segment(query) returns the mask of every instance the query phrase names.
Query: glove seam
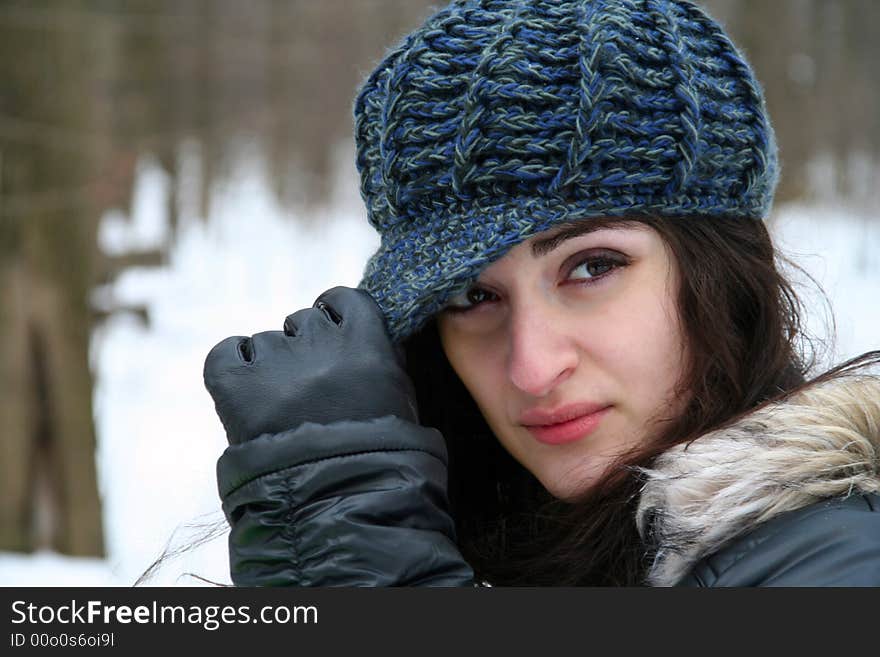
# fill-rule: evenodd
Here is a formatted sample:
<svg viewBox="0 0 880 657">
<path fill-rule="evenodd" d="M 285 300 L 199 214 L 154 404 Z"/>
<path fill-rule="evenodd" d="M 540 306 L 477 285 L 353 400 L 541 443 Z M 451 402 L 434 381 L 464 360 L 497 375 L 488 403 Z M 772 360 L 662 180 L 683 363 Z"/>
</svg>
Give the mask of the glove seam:
<svg viewBox="0 0 880 657">
<path fill-rule="evenodd" d="M 250 476 L 244 480 L 237 483 L 224 493 L 222 497 L 226 499 L 244 486 L 258 479 L 298 467 L 315 464 L 336 459 L 372 454 L 407 452 L 418 452 L 429 455 L 442 463 L 445 469 L 448 464 L 441 458 L 429 451 L 416 448 L 385 448 L 387 449 L 369 450 L 362 450 L 297 462 L 264 470 Z"/>
</svg>

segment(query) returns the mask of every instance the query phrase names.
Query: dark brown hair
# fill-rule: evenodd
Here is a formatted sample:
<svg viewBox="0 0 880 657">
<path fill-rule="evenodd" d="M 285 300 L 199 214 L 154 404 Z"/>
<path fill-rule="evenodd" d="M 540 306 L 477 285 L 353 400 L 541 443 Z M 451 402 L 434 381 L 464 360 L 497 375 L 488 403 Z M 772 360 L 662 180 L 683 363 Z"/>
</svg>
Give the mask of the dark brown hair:
<svg viewBox="0 0 880 657">
<path fill-rule="evenodd" d="M 423 424 L 437 427 L 446 436 L 450 457 L 450 498 L 462 551 L 479 576 L 496 585 L 634 585 L 642 583 L 651 555 L 635 529 L 634 514 L 640 482 L 632 466 L 647 466 L 662 451 L 720 427 L 762 404 L 802 387 L 816 359 L 816 351 L 802 329 L 802 310 L 796 293 L 779 268 L 776 254 L 764 222 L 736 218 L 688 218 L 631 217 L 594 220 L 609 224 L 635 220 L 646 223 L 658 231 L 680 267 L 680 283 L 677 302 L 687 342 L 688 363 L 677 390 L 690 398 L 683 414 L 665 420 L 658 436 L 648 444 L 623 456 L 594 487 L 573 504 L 557 501 L 499 445 L 471 397 L 445 358 L 434 321 L 404 343 L 409 370 L 415 384 Z"/>
</svg>

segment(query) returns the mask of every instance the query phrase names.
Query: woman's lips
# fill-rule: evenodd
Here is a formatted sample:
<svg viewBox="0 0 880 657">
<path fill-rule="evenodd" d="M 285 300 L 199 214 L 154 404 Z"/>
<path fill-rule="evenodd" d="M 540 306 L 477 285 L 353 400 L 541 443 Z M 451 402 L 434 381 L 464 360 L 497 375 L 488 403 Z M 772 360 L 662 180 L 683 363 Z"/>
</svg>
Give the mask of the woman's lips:
<svg viewBox="0 0 880 657">
<path fill-rule="evenodd" d="M 600 409 L 560 423 L 544 425 L 523 425 L 541 443 L 552 445 L 566 444 L 584 438 L 596 429 L 607 412 L 612 407 L 608 406 Z"/>
</svg>

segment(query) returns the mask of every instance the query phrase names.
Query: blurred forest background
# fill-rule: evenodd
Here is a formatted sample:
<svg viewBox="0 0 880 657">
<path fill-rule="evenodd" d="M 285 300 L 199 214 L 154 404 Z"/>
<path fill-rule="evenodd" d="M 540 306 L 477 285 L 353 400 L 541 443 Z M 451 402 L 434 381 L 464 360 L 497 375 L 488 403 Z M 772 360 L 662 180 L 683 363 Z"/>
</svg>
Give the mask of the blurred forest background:
<svg viewBox="0 0 880 657">
<path fill-rule="evenodd" d="M 100 436 L 96 423 L 94 333 L 119 313 L 136 319 L 148 330 L 152 319 L 149 305 L 116 297 L 112 284 L 128 271 L 164 268 L 180 234 L 182 210 L 208 224 L 223 207 L 212 190 L 240 175 L 241 153 L 258 154 L 266 189 L 289 220 L 309 223 L 336 193 L 340 178 L 356 193 L 355 176 L 339 178 L 336 162 L 353 160 L 351 106 L 357 86 L 385 51 L 440 3 L 417 0 L 1 0 L 0 5 L 0 363 L 0 552 L 47 550 L 66 555 L 102 557 L 107 551 L 103 506 L 112 491 L 100 483 L 94 455 Z M 727 27 L 763 82 L 781 147 L 783 175 L 778 197 L 780 203 L 839 205 L 875 222 L 880 200 L 880 3 L 875 0 L 708 0 L 702 4 Z M 101 222 L 124 223 L 135 215 L 135 192 L 146 161 L 163 176 L 164 227 L 153 240 L 115 240 Z M 195 190 L 185 173 L 194 160 L 199 171 Z M 239 216 L 239 227 L 246 232 L 253 217 Z M 226 294 L 220 285 L 213 292 L 221 305 Z M 291 309 L 275 308 L 279 320 Z M 153 486 L 166 485 L 155 472 Z"/>
</svg>

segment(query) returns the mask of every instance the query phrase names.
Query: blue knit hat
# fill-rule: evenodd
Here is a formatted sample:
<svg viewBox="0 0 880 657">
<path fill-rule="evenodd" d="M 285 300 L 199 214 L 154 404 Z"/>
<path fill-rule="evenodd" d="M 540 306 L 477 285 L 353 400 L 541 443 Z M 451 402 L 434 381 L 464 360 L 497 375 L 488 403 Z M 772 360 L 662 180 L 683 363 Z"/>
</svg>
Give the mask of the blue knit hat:
<svg viewBox="0 0 880 657">
<path fill-rule="evenodd" d="M 454 0 L 392 50 L 363 85 L 355 104 L 357 163 L 370 222 L 381 234 L 381 246 L 369 261 L 359 287 L 369 292 L 384 311 L 392 338 L 399 341 L 415 332 L 452 297 L 472 284 L 482 269 L 531 236 L 565 222 L 597 216 L 730 216 L 761 220 L 769 211 L 778 176 L 777 150 L 762 91 L 747 63 L 718 24 L 697 7 L 683 0 Z"/>
</svg>

